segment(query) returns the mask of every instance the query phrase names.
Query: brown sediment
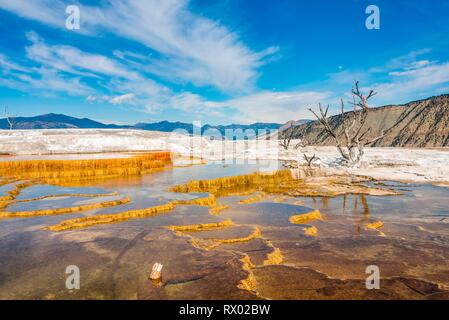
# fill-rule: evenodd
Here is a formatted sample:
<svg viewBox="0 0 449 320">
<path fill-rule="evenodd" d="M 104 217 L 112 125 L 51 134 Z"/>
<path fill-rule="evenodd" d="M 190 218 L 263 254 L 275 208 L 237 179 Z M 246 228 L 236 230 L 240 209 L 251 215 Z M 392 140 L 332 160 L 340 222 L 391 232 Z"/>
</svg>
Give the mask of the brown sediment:
<svg viewBox="0 0 449 320">
<path fill-rule="evenodd" d="M 71 185 L 76 185 L 85 182 L 95 180 L 129 176 L 140 175 L 162 170 L 172 167 L 171 152 L 153 152 L 138 155 L 127 158 L 103 159 L 79 160 L 40 160 L 8 161 L 0 162 L 0 176 L 22 180 L 38 180 L 45 183 L 64 186 Z"/>
<path fill-rule="evenodd" d="M 55 231 L 62 231 L 66 230 L 84 228 L 89 227 L 94 225 L 115 223 L 120 222 L 126 221 L 132 219 L 137 219 L 164 213 L 171 211 L 177 206 L 171 202 L 166 204 L 152 207 L 144 209 L 132 210 L 115 214 L 104 214 L 80 218 L 74 219 L 66 220 L 56 225 L 50 226 L 45 229 Z"/>
<path fill-rule="evenodd" d="M 0 218 L 21 218 L 41 216 L 54 215 L 58 215 L 67 214 L 98 209 L 116 206 L 128 203 L 130 200 L 128 197 L 123 199 L 103 202 L 91 204 L 82 205 L 73 207 L 64 208 L 48 209 L 27 211 L 13 212 L 0 212 Z"/>
<path fill-rule="evenodd" d="M 318 229 L 314 226 L 310 226 L 312 227 L 307 227 L 302 230 L 304 230 L 304 234 L 310 236 L 317 236 L 318 234 Z"/>
<path fill-rule="evenodd" d="M 220 212 L 230 207 L 228 205 L 224 205 L 218 204 L 217 205 L 212 207 L 209 209 L 209 213 L 212 215 L 219 215 Z"/>
<path fill-rule="evenodd" d="M 213 241 L 209 241 L 202 239 L 197 238 L 190 236 L 190 244 L 194 247 L 203 250 L 209 250 L 214 248 L 218 246 L 217 244 L 213 243 L 211 242 Z M 178 233 L 178 235 L 182 235 L 182 233 Z"/>
<path fill-rule="evenodd" d="M 174 231 L 181 232 L 194 232 L 205 231 L 222 229 L 228 227 L 235 225 L 231 219 L 227 219 L 227 220 L 220 222 L 215 223 L 199 224 L 192 225 L 178 226 L 168 226 L 167 228 Z"/>
<path fill-rule="evenodd" d="M 262 192 L 261 192 L 257 194 L 256 195 L 243 200 L 240 200 L 239 203 L 242 204 L 250 204 L 261 201 L 265 198 L 266 194 Z"/>
<path fill-rule="evenodd" d="M 239 282 L 238 287 L 240 289 L 252 292 L 256 292 L 257 283 L 256 279 L 252 270 L 254 267 L 248 255 L 243 256 L 240 260 L 242 264 L 242 269 L 247 272 L 247 277 Z"/>
<path fill-rule="evenodd" d="M 291 216 L 289 219 L 290 222 L 294 224 L 305 224 L 311 221 L 316 220 L 323 220 L 321 213 L 319 210 L 315 210 L 308 213 L 297 215 Z"/>
<path fill-rule="evenodd" d="M 283 257 L 281 252 L 279 248 L 274 247 L 272 243 L 270 241 L 266 241 L 266 244 L 274 250 L 268 254 L 267 255 L 266 259 L 263 261 L 263 265 L 277 265 L 282 263 L 283 261 Z"/>
</svg>

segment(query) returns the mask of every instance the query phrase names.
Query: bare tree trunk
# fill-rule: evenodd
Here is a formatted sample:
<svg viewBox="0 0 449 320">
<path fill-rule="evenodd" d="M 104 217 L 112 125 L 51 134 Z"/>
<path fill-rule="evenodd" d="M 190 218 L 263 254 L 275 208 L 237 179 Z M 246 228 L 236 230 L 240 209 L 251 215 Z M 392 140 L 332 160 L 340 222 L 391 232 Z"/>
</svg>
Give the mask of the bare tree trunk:
<svg viewBox="0 0 449 320">
<path fill-rule="evenodd" d="M 4 116 L 8 124 L 9 128 L 9 130 L 13 130 L 15 125 L 15 121 L 16 115 L 11 116 L 7 107 L 5 107 L 4 114 Z"/>
<path fill-rule="evenodd" d="M 294 136 L 296 129 L 297 128 L 292 125 L 288 128 L 286 129 L 281 132 L 278 132 L 278 136 L 281 135 L 282 135 L 282 139 L 280 139 L 279 144 L 284 150 L 288 150 L 289 147 Z"/>
<path fill-rule="evenodd" d="M 366 123 L 369 110 L 368 104 L 368 100 L 377 94 L 371 89 L 366 97 L 359 89 L 359 82 L 356 81 L 352 90 L 353 101 L 352 102 L 353 111 L 349 114 L 344 112 L 344 103 L 341 99 L 341 118 L 342 132 L 336 132 L 336 128 L 332 127 L 329 121 L 328 113 L 329 105 L 324 111 L 320 103 L 319 106 L 319 114 L 313 110 L 309 109 L 315 116 L 320 123 L 324 126 L 324 130 L 333 138 L 337 148 L 343 159 L 344 164 L 351 166 L 355 166 L 359 164 L 364 154 L 364 148 L 380 140 L 392 129 L 399 124 L 399 121 L 387 130 L 383 131 L 380 136 L 368 140 L 367 136 L 370 132 L 370 128 L 365 128 Z M 352 115 L 352 120 L 346 119 L 345 115 Z"/>
</svg>

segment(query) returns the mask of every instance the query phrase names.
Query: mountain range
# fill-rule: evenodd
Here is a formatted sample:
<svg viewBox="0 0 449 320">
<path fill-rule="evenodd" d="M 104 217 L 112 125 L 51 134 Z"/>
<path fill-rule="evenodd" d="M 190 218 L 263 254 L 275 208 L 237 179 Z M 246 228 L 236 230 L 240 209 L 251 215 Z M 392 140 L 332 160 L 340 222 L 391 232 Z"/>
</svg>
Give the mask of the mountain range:
<svg viewBox="0 0 449 320">
<path fill-rule="evenodd" d="M 383 147 L 449 147 L 449 95 L 446 94 L 416 101 L 401 105 L 390 105 L 371 109 L 368 114 L 365 126 L 370 129 L 368 138 L 374 138 L 380 136 L 382 131 L 389 132 L 372 146 Z M 300 133 L 304 131 L 304 137 L 307 142 L 313 145 L 334 145 L 333 138 L 328 135 L 317 121 L 313 121 L 302 125 L 302 130 L 294 130 L 299 133 L 293 136 L 296 138 L 301 138 Z M 348 112 L 330 117 L 330 124 L 338 134 L 343 132 L 343 121 L 350 118 L 352 112 Z M 388 129 L 397 123 L 393 129 L 388 131 Z"/>
<path fill-rule="evenodd" d="M 389 105 L 371 109 L 367 116 L 366 128 L 370 128 L 370 137 L 376 137 L 396 123 L 398 123 L 384 138 L 376 142 L 373 146 L 386 147 L 449 147 L 449 94 L 445 94 L 400 105 Z M 124 125 L 106 124 L 86 118 L 76 118 L 61 114 L 49 114 L 31 117 L 14 117 L 14 129 L 56 129 L 60 128 L 105 129 L 134 129 L 169 132 L 177 130 L 184 130 L 191 134 L 199 132 L 200 128 L 195 128 L 191 123 L 163 121 L 152 123 L 138 123 L 134 125 Z M 244 130 L 252 129 L 256 134 L 260 134 L 260 130 L 274 130 L 278 129 L 282 132 L 292 127 L 299 127 L 304 130 L 294 130 L 298 132 L 305 132 L 304 138 L 312 145 L 334 145 L 333 139 L 324 131 L 322 126 L 317 121 L 307 120 L 291 121 L 284 124 L 272 123 L 257 123 L 246 125 L 237 124 L 225 125 L 205 125 L 201 127 L 201 134 L 215 135 L 218 131 L 222 136 L 226 136 L 226 130 Z M 342 120 L 350 118 L 351 112 L 332 116 L 329 121 L 338 133 L 343 131 Z M 6 119 L 0 119 L 0 129 L 10 129 Z M 293 138 L 302 138 L 297 133 Z"/>
<path fill-rule="evenodd" d="M 195 132 L 199 132 L 200 128 L 194 128 L 193 123 L 175 122 L 164 121 L 152 123 L 138 123 L 134 125 L 124 125 L 106 124 L 86 118 L 77 118 L 61 114 L 50 113 L 42 115 L 30 117 L 17 117 L 13 118 L 14 123 L 13 128 L 17 130 L 36 129 L 62 129 L 66 128 L 73 129 L 79 128 L 84 129 L 137 129 L 154 131 L 171 132 L 177 130 L 184 130 L 191 134 Z M 253 123 L 255 124 L 244 125 L 240 124 L 222 125 L 215 126 L 207 124 L 201 127 L 201 133 L 212 134 L 216 134 L 217 130 L 224 136 L 227 130 L 245 130 L 252 129 L 257 134 L 259 130 L 264 130 L 268 129 L 273 130 L 279 129 L 282 125 L 277 123 Z M 9 125 L 6 119 L 0 119 L 0 129 L 9 129 Z"/>
</svg>

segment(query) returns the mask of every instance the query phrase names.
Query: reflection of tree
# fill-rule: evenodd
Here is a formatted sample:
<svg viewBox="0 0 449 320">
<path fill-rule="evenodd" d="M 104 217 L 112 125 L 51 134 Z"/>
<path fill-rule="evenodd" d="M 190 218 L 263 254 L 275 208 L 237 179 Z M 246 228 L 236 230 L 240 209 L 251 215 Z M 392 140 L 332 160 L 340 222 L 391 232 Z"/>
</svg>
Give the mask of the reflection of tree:
<svg viewBox="0 0 449 320">
<path fill-rule="evenodd" d="M 356 227 L 356 231 L 359 235 L 360 234 L 364 224 L 368 221 L 369 221 L 370 211 L 368 201 L 366 197 L 366 195 L 362 194 L 355 198 L 354 199 L 354 208 L 353 212 L 355 213 L 359 213 L 358 207 L 359 200 L 363 208 L 363 217 L 362 217 L 356 221 L 357 225 Z M 346 202 L 345 198 L 344 200 L 344 204 Z"/>
<path fill-rule="evenodd" d="M 365 217 L 366 218 L 370 215 L 370 211 L 368 202 L 366 196 L 367 195 L 362 194 L 360 195 L 354 199 L 353 211 L 354 213 L 358 213 L 359 209 L 359 200 L 363 209 L 363 214 Z M 343 206 L 346 207 L 346 199 L 344 196 Z"/>
<path fill-rule="evenodd" d="M 366 218 L 367 217 L 371 214 L 370 213 L 368 202 L 366 198 L 366 195 L 362 194 L 364 195 L 360 195 L 360 199 L 363 206 L 364 211 L 363 214 L 364 214 Z"/>
<path fill-rule="evenodd" d="M 342 200 L 342 214 L 345 214 L 346 212 L 347 199 L 347 195 L 345 194 L 344 193 Z"/>
<path fill-rule="evenodd" d="M 322 208 L 324 209 L 328 209 L 329 205 L 329 198 L 327 197 L 322 197 Z"/>
</svg>

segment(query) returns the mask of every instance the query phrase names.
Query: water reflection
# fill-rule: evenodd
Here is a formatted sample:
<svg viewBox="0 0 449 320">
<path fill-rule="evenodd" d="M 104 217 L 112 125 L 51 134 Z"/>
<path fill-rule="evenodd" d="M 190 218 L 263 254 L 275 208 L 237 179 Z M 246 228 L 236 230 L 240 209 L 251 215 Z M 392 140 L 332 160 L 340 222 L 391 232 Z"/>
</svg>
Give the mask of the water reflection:
<svg viewBox="0 0 449 320">
<path fill-rule="evenodd" d="M 242 197 L 225 197 L 218 200 L 229 207 L 213 217 L 205 206 L 179 206 L 168 214 L 121 223 L 65 232 L 57 234 L 42 230 L 44 226 L 57 224 L 68 217 L 42 217 L 26 219 L 0 220 L 0 241 L 4 244 L 0 248 L 0 298 L 20 297 L 41 299 L 45 297 L 71 298 L 60 279 L 64 274 L 64 267 L 69 264 L 80 264 L 86 275 L 85 290 L 76 293 L 76 298 L 228 298 L 255 298 L 255 294 L 238 289 L 239 282 L 248 277 L 247 271 L 242 271 L 241 256 L 246 254 L 257 267 L 255 273 L 261 289 L 271 285 L 279 288 L 270 293 L 274 298 L 280 291 L 293 295 L 303 292 L 300 281 L 295 282 L 294 277 L 281 284 L 277 282 L 275 267 L 263 265 L 269 255 L 276 252 L 285 257 L 286 265 L 314 268 L 335 277 L 349 278 L 364 275 L 363 265 L 374 262 L 385 265 L 385 273 L 391 276 L 404 276 L 404 266 L 411 265 L 409 273 L 435 281 L 444 281 L 444 263 L 436 259 L 447 259 L 447 226 L 426 224 L 432 233 L 416 232 L 422 221 L 439 222 L 449 216 L 448 200 L 449 189 L 425 185 L 408 185 L 389 183 L 388 187 L 405 191 L 404 195 L 388 197 L 349 194 L 335 197 L 287 197 L 277 201 L 275 196 L 268 196 L 255 203 L 241 204 Z M 18 200 L 52 194 L 81 193 L 106 193 L 116 191 L 131 198 L 132 202 L 119 207 L 107 208 L 70 215 L 70 218 L 140 209 L 178 199 L 190 199 L 207 194 L 181 194 L 168 191 L 171 186 L 193 180 L 208 179 L 252 173 L 259 169 L 258 165 L 232 165 L 219 163 L 174 169 L 137 178 L 115 179 L 99 183 L 96 187 L 68 188 L 39 185 L 24 189 Z M 410 241 L 428 241 L 425 248 L 403 249 L 403 243 L 396 242 L 395 238 L 352 238 L 366 234 L 364 224 L 377 220 L 392 222 L 388 235 L 397 235 Z M 222 230 L 209 231 L 201 234 L 176 234 L 166 226 L 214 223 L 232 218 L 234 225 Z M 307 212 L 318 208 L 326 219 L 309 222 L 318 229 L 318 237 L 313 238 L 303 234 L 303 226 L 290 223 L 289 217 Z M 260 236 L 236 243 L 227 243 L 207 251 L 191 246 L 192 238 L 209 239 L 246 239 L 256 227 L 260 232 Z M 151 283 L 148 277 L 151 266 L 158 261 L 164 263 L 164 274 L 160 283 Z M 92 199 L 69 198 L 40 202 L 40 207 L 75 205 L 81 200 L 92 201 Z M 17 203 L 13 209 L 30 209 L 38 203 Z M 386 262 L 376 250 L 390 253 Z M 286 274 L 293 275 L 298 271 L 284 270 Z M 30 280 L 30 269 L 37 275 Z M 7 186 L 0 190 L 9 190 Z"/>
</svg>

